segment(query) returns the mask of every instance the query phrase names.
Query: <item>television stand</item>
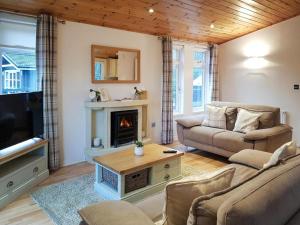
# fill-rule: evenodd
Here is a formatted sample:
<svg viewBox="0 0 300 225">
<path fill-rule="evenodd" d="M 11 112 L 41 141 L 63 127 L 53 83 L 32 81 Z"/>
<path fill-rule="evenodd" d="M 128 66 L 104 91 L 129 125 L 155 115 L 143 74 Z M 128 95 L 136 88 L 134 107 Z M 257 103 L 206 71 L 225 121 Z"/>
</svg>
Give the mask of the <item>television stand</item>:
<svg viewBox="0 0 300 225">
<path fill-rule="evenodd" d="M 48 141 L 38 138 L 34 138 L 7 148 L 0 151 L 0 208 L 2 208 L 22 194 L 45 179 L 49 176 L 48 163 Z"/>
</svg>

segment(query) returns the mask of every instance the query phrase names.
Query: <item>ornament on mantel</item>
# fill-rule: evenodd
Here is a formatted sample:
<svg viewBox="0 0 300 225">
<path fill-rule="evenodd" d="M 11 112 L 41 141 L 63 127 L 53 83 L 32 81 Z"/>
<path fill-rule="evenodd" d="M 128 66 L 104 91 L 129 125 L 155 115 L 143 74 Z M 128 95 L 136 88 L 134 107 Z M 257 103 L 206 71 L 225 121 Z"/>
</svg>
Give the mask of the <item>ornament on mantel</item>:
<svg viewBox="0 0 300 225">
<path fill-rule="evenodd" d="M 147 92 L 144 87 L 134 87 L 134 99 L 137 100 L 142 100 L 147 99 Z"/>
<path fill-rule="evenodd" d="M 89 95 L 89 99 L 90 98 L 92 102 L 96 102 L 100 101 L 100 91 L 94 90 L 95 89 L 90 89 Z"/>
</svg>

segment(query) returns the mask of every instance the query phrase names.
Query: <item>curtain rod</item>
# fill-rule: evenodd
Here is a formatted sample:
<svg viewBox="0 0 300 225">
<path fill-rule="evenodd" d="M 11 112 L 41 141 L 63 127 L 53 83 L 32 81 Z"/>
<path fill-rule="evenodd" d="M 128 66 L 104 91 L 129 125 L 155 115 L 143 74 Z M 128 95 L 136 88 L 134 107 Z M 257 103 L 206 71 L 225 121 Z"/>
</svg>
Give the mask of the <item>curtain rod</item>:
<svg viewBox="0 0 300 225">
<path fill-rule="evenodd" d="M 6 10 L 0 9 L 0 12 L 11 14 L 22 16 L 25 16 L 37 19 L 38 17 L 38 15 L 23 13 L 17 12 Z M 57 18 L 57 22 L 62 23 L 60 24 L 64 24 L 67 22 L 63 19 Z"/>
<path fill-rule="evenodd" d="M 174 41 L 188 43 L 195 44 L 204 45 L 208 45 L 211 43 L 206 42 L 202 42 L 194 40 L 187 39 L 183 39 L 177 38 L 171 36 L 172 40 Z M 158 36 L 158 40 L 162 40 L 164 36 Z"/>
</svg>

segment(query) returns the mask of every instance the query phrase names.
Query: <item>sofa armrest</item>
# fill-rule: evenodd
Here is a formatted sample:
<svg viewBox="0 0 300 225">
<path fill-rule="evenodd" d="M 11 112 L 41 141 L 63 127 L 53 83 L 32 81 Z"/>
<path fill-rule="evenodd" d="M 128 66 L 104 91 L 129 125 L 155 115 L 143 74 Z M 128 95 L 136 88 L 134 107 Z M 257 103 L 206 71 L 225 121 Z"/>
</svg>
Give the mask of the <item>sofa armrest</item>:
<svg viewBox="0 0 300 225">
<path fill-rule="evenodd" d="M 254 141 L 266 139 L 270 137 L 286 133 L 287 132 L 291 132 L 292 128 L 290 126 L 281 124 L 281 125 L 276 126 L 271 128 L 255 130 L 247 133 L 245 134 L 244 139 L 248 141 Z"/>
<path fill-rule="evenodd" d="M 176 119 L 175 121 L 179 124 L 186 128 L 188 128 L 201 125 L 204 120 L 207 116 L 206 114 L 199 114 L 197 115 L 187 116 L 180 118 Z"/>
<path fill-rule="evenodd" d="M 264 164 L 268 162 L 272 155 L 272 153 L 261 151 L 250 149 L 245 149 L 231 156 L 229 159 L 230 162 L 240 164 L 257 169 L 258 170 L 262 169 Z"/>
</svg>

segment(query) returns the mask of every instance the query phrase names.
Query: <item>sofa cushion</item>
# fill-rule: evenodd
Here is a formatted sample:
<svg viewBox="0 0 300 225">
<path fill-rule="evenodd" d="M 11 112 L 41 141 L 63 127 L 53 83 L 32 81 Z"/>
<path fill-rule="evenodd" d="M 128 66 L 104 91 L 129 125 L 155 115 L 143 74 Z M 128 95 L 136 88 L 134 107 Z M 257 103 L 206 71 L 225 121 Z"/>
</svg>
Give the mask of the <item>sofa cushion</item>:
<svg viewBox="0 0 300 225">
<path fill-rule="evenodd" d="M 244 165 L 233 163 L 230 164 L 225 166 L 224 169 L 227 168 L 235 168 L 235 173 L 231 183 L 231 186 L 235 186 L 238 185 L 248 179 L 255 175 L 258 171 L 259 170 L 252 167 L 249 167 Z"/>
<path fill-rule="evenodd" d="M 233 131 L 245 133 L 252 131 L 257 129 L 259 125 L 259 117 L 263 114 L 249 111 L 242 109 L 241 108 L 238 112 L 237 119 Z"/>
<path fill-rule="evenodd" d="M 256 169 L 262 169 L 264 164 L 267 162 L 268 162 L 272 155 L 271 153 L 261 151 L 250 149 L 245 149 L 231 156 L 229 159 L 230 162 L 235 163 L 241 164 L 247 166 L 252 167 Z"/>
<path fill-rule="evenodd" d="M 253 149 L 254 145 L 252 142 L 245 142 L 244 139 L 245 134 L 231 131 L 226 131 L 224 132 L 215 134 L 213 137 L 213 145 L 215 145 L 215 146 L 231 152 L 238 152 L 244 149 Z"/>
<path fill-rule="evenodd" d="M 237 116 L 237 108 L 231 107 L 227 107 L 225 114 L 226 116 L 226 129 L 232 131 L 234 128 Z"/>
<path fill-rule="evenodd" d="M 276 125 L 275 123 L 275 119 L 274 112 L 261 110 L 247 109 L 248 111 L 256 113 L 261 113 L 261 116 L 259 118 L 259 125 L 258 129 L 263 129 L 270 128 Z M 240 109 L 241 108 L 237 109 L 240 110 Z"/>
<path fill-rule="evenodd" d="M 202 126 L 196 126 L 189 129 L 184 129 L 183 132 L 186 139 L 189 139 L 193 141 L 198 142 L 205 144 L 212 145 L 214 135 L 219 134 L 217 133 L 225 132 L 225 130 L 221 129 L 208 127 Z"/>
<path fill-rule="evenodd" d="M 166 218 L 168 224 L 173 225 L 181 225 L 186 224 L 187 219 L 189 214 L 189 210 L 192 203 L 195 198 L 200 196 L 205 195 L 228 188 L 230 185 L 234 174 L 235 168 L 226 168 L 214 172 L 208 173 L 203 174 L 198 176 L 190 176 L 177 181 L 170 182 L 166 187 L 166 197 L 164 214 L 164 218 Z"/>
<path fill-rule="evenodd" d="M 129 203 L 124 201 L 108 201 L 102 202 L 97 204 L 91 205 L 79 210 L 80 215 L 86 224 L 91 225 L 121 225 L 119 224 L 126 225 L 155 225 L 140 209 Z"/>
<path fill-rule="evenodd" d="M 289 219 L 288 223 L 285 224 L 288 225 L 299 225 L 300 223 L 300 210 L 298 210 L 296 214 L 294 214 L 292 218 Z"/>
<path fill-rule="evenodd" d="M 208 105 L 206 108 L 208 117 L 203 121 L 202 125 L 205 126 L 218 128 L 222 129 L 226 129 L 226 118 L 225 114 L 227 107 L 216 107 Z"/>
</svg>

